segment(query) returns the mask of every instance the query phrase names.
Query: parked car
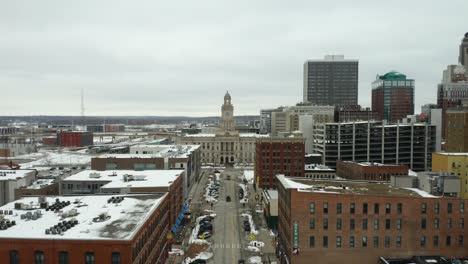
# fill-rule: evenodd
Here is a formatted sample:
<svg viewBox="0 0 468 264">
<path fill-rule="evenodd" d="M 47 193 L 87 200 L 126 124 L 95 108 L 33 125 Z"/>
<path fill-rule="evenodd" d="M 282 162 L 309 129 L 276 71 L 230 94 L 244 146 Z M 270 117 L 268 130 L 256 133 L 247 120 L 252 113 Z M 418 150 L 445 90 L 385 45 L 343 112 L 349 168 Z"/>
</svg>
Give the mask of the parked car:
<svg viewBox="0 0 468 264">
<path fill-rule="evenodd" d="M 226 196 L 226 202 L 231 202 L 231 197 L 230 196 Z"/>
</svg>

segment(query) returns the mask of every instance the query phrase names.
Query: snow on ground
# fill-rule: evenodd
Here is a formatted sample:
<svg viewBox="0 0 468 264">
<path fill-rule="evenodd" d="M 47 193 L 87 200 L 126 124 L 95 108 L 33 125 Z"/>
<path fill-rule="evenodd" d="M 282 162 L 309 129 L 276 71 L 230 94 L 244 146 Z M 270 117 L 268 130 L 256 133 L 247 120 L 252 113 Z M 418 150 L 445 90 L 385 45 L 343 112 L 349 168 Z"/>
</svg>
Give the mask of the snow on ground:
<svg viewBox="0 0 468 264">
<path fill-rule="evenodd" d="M 244 170 L 244 179 L 246 179 L 249 184 L 253 184 L 254 182 L 254 171 L 252 170 Z"/>
<path fill-rule="evenodd" d="M 260 252 L 260 249 L 254 246 L 250 246 L 250 244 L 247 248 L 248 251 L 255 252 Z"/>
<path fill-rule="evenodd" d="M 261 257 L 257 256 L 252 256 L 254 257 L 250 257 L 248 260 L 248 263 L 253 264 L 262 264 Z"/>
<path fill-rule="evenodd" d="M 183 256 L 184 254 L 183 250 L 175 248 L 174 248 L 168 253 L 171 255 L 178 255 Z"/>
<path fill-rule="evenodd" d="M 208 183 L 205 189 L 205 195 L 204 193 L 205 201 L 206 201 L 210 203 L 215 203 L 219 201 L 215 198 L 216 197 L 210 195 L 210 186 L 211 188 L 214 184 L 214 180 L 213 182 L 210 178 L 208 181 Z"/>
<path fill-rule="evenodd" d="M 265 243 L 261 241 L 259 241 L 253 240 L 255 241 L 250 241 L 249 244 L 249 246 L 252 246 L 260 248 L 265 246 Z"/>
<path fill-rule="evenodd" d="M 198 259 L 203 260 L 207 260 L 213 257 L 213 253 L 211 252 L 200 252 L 198 255 L 193 258 L 193 259 L 189 257 L 185 259 L 182 263 L 183 264 L 187 264 L 192 262 Z"/>
<path fill-rule="evenodd" d="M 243 204 L 248 203 L 249 199 L 248 198 L 249 192 L 248 194 L 248 189 L 246 185 L 242 183 L 240 183 L 239 186 L 242 190 L 243 188 L 244 193 L 244 197 L 240 200 L 240 203 Z"/>
<path fill-rule="evenodd" d="M 255 225 L 254 223 L 251 215 L 247 213 L 244 213 L 240 215 L 243 217 L 249 218 L 248 219 L 250 226 L 251 230 L 250 233 L 256 235 L 258 235 L 258 231 L 256 230 Z"/>
<path fill-rule="evenodd" d="M 189 239 L 189 244 L 211 244 L 207 241 L 202 239 L 198 239 L 198 234 L 200 226 L 199 224 L 201 220 L 208 216 L 205 215 L 203 216 L 201 216 L 196 219 L 196 224 L 193 230 Z"/>
</svg>

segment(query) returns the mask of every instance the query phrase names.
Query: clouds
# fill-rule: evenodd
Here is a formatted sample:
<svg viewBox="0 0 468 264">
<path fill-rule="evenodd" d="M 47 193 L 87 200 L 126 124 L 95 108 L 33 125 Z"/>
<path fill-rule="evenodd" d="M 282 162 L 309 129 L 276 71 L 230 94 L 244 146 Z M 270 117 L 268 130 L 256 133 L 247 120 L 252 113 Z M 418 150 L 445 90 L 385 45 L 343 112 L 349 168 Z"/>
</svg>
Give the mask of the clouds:
<svg viewBox="0 0 468 264">
<path fill-rule="evenodd" d="M 395 69 L 416 80 L 416 111 L 419 105 L 436 101 L 436 86 L 446 65 L 457 63 L 458 46 L 465 31 L 467 1 L 452 1 L 450 5 L 441 1 L 434 1 L 429 5 L 423 1 L 395 1 L 385 3 L 377 1 L 211 1 L 73 1 L 9 1 L 0 4 L 0 88 L 4 93 L 0 111 L 1 115 L 40 114 L 78 115 L 80 111 L 80 88 L 86 89 L 86 115 L 217 115 L 225 90 L 231 91 L 237 114 L 258 114 L 259 109 L 291 104 L 302 101 L 302 64 L 306 59 L 321 58 L 326 54 L 345 54 L 346 58 L 360 60 L 359 102 L 365 106 L 370 105 L 370 84 L 376 75 Z"/>
</svg>

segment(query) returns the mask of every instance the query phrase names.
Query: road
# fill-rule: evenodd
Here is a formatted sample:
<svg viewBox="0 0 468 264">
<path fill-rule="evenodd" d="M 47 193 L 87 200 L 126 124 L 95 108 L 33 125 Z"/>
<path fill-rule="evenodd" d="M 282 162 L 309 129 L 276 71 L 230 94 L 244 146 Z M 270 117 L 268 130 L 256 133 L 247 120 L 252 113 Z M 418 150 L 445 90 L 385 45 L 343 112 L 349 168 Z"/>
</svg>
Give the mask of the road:
<svg viewBox="0 0 468 264">
<path fill-rule="evenodd" d="M 214 255 L 210 263 L 227 263 L 237 264 L 239 259 L 241 259 L 242 243 L 240 236 L 241 228 L 239 215 L 240 213 L 240 204 L 237 196 L 238 172 L 228 169 L 221 173 L 221 184 L 219 200 L 214 206 L 214 210 L 217 215 L 214 225 L 215 229 L 213 237 L 213 245 L 212 247 Z M 231 196 L 231 202 L 226 202 L 226 196 Z M 227 175 L 230 175 L 231 179 L 227 180 Z"/>
</svg>

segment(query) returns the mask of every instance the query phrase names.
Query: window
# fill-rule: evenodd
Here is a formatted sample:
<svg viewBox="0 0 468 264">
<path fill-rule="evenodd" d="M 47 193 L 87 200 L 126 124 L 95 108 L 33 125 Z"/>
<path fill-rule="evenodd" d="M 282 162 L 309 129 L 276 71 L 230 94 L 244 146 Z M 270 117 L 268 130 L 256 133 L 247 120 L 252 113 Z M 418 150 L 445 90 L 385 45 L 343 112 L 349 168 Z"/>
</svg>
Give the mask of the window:
<svg viewBox="0 0 468 264">
<path fill-rule="evenodd" d="M 452 213 L 453 209 L 452 203 L 448 203 L 447 206 L 447 211 L 450 215 Z"/>
<path fill-rule="evenodd" d="M 439 221 L 441 221 L 437 218 L 435 218 L 434 221 L 434 228 L 437 229 L 439 228 Z"/>
<path fill-rule="evenodd" d="M 367 247 L 367 236 L 363 236 L 362 239 L 362 247 Z"/>
<path fill-rule="evenodd" d="M 363 219 L 362 222 L 362 228 L 363 230 L 367 230 L 368 226 L 368 219 Z"/>
<path fill-rule="evenodd" d="M 422 203 L 421 206 L 421 212 L 422 214 L 426 214 L 427 210 L 427 204 L 426 203 Z"/>
<path fill-rule="evenodd" d="M 374 236 L 373 241 L 374 248 L 378 248 L 379 246 L 379 237 L 378 236 Z"/>
<path fill-rule="evenodd" d="M 342 203 L 337 203 L 337 214 L 341 214 L 342 212 Z"/>
<path fill-rule="evenodd" d="M 427 220 L 424 218 L 422 218 L 421 221 L 421 229 L 426 229 L 427 224 Z"/>
<path fill-rule="evenodd" d="M 449 218 L 447 220 L 447 226 L 448 228 L 452 228 L 452 220 L 453 219 Z"/>
<path fill-rule="evenodd" d="M 433 206 L 435 206 L 434 209 L 435 214 L 439 214 L 440 209 L 440 205 L 441 204 L 437 203 Z"/>
<path fill-rule="evenodd" d="M 390 214 L 391 212 L 391 204 L 390 203 L 386 203 L 386 209 L 385 210 L 386 214 Z"/>
<path fill-rule="evenodd" d="M 336 228 L 337 230 L 341 230 L 342 226 L 342 219 L 340 218 L 338 218 L 336 222 Z"/>
<path fill-rule="evenodd" d="M 349 240 L 349 244 L 351 248 L 354 248 L 355 246 L 355 240 L 354 236 L 350 236 Z"/>
<path fill-rule="evenodd" d="M 95 257 L 94 252 L 86 252 L 85 255 L 85 264 L 95 264 Z"/>
<path fill-rule="evenodd" d="M 425 247 L 426 243 L 426 237 L 425 236 L 421 236 L 420 239 L 420 245 L 421 247 Z"/>
<path fill-rule="evenodd" d="M 315 246 L 315 237 L 314 236 L 310 236 L 309 239 L 309 247 L 314 248 Z"/>
<path fill-rule="evenodd" d="M 378 219 L 374 219 L 374 229 L 377 230 L 379 229 L 379 220 Z"/>
<path fill-rule="evenodd" d="M 464 243 L 464 239 L 463 235 L 459 235 L 458 244 L 458 246 L 462 247 Z"/>
<path fill-rule="evenodd" d="M 68 264 L 69 262 L 69 256 L 68 252 L 62 251 L 60 252 L 59 253 L 59 264 Z"/>
<path fill-rule="evenodd" d="M 402 214 L 402 203 L 398 203 L 397 206 L 397 212 L 398 214 Z"/>
<path fill-rule="evenodd" d="M 385 247 L 388 248 L 391 246 L 391 238 L 389 236 L 385 236 Z"/>
<path fill-rule="evenodd" d="M 120 252 L 112 252 L 111 259 L 111 264 L 119 264 L 121 263 L 120 258 Z"/>
<path fill-rule="evenodd" d="M 310 229 L 314 229 L 315 227 L 315 219 L 313 218 L 310 219 L 310 224 L 309 225 Z"/>
<path fill-rule="evenodd" d="M 447 236 L 446 239 L 446 246 L 450 246 L 451 244 L 451 236 Z"/>
<path fill-rule="evenodd" d="M 396 247 L 399 248 L 401 247 L 401 236 L 397 236 L 396 239 Z"/>
<path fill-rule="evenodd" d="M 459 223 L 460 228 L 463 229 L 464 227 L 464 218 L 460 218 Z"/>
<path fill-rule="evenodd" d="M 323 213 L 326 214 L 328 213 L 328 203 L 323 203 Z"/>
<path fill-rule="evenodd" d="M 376 203 L 374 205 L 374 214 L 379 214 L 379 205 L 380 204 Z"/>
<path fill-rule="evenodd" d="M 315 213 L 315 203 L 310 203 L 310 213 Z"/>
<path fill-rule="evenodd" d="M 462 201 L 460 204 L 460 208 L 459 209 L 460 213 L 464 213 L 464 204 Z"/>
<path fill-rule="evenodd" d="M 326 229 L 324 230 L 328 229 L 328 219 L 323 219 L 323 229 Z"/>
<path fill-rule="evenodd" d="M 397 219 L 397 229 L 400 230 L 401 230 L 402 220 L 401 219 Z"/>
<path fill-rule="evenodd" d="M 365 203 L 363 205 L 363 214 L 367 214 L 368 212 L 368 205 L 369 204 Z"/>
<path fill-rule="evenodd" d="M 12 251 L 9 251 L 9 256 L 10 262 L 8 263 L 13 264 L 19 264 L 19 255 L 18 251 L 14 250 L 10 250 Z"/>
<path fill-rule="evenodd" d="M 355 219 L 350 219 L 350 230 L 354 230 L 355 228 Z"/>
<path fill-rule="evenodd" d="M 433 243 L 434 247 L 438 247 L 439 245 L 439 236 L 434 236 L 433 239 Z"/>
<path fill-rule="evenodd" d="M 388 231 L 391 227 L 391 219 L 386 219 L 385 222 L 385 227 Z"/>
<path fill-rule="evenodd" d="M 323 236 L 323 247 L 326 248 L 328 247 L 328 236 Z"/>
<path fill-rule="evenodd" d="M 353 214 L 355 213 L 355 203 L 351 203 L 350 206 L 350 213 Z"/>
<path fill-rule="evenodd" d="M 36 251 L 35 254 L 35 264 L 45 264 L 45 259 L 44 252 L 42 251 Z"/>
<path fill-rule="evenodd" d="M 337 248 L 341 248 L 341 236 L 337 236 L 336 239 L 336 246 Z"/>
</svg>

